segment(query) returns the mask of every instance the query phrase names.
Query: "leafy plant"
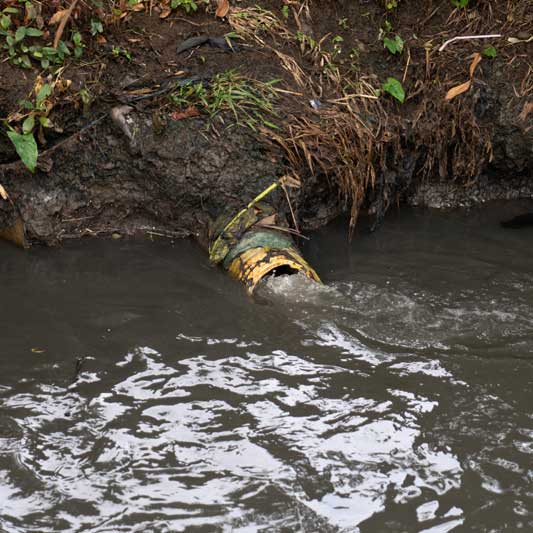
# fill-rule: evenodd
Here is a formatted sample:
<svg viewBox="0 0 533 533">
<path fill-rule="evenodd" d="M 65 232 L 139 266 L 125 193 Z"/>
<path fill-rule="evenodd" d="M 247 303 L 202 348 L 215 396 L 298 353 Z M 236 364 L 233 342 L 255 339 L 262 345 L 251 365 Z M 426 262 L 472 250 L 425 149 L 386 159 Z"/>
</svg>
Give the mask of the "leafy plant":
<svg viewBox="0 0 533 533">
<path fill-rule="evenodd" d="M 90 32 L 92 36 L 95 36 L 99 34 L 103 33 L 104 29 L 103 30 L 103 25 L 101 21 L 97 19 L 92 19 L 90 25 Z"/>
<path fill-rule="evenodd" d="M 23 100 L 19 102 L 21 110 L 8 117 L 7 123 L 8 129 L 7 134 L 20 158 L 25 165 L 31 172 L 35 172 L 38 156 L 38 148 L 34 134 L 36 130 L 42 137 L 42 128 L 48 128 L 53 126 L 48 116 L 54 104 L 50 100 L 55 84 L 45 83 L 41 83 L 39 77 L 35 90 L 35 100 Z M 10 122 L 21 122 L 20 132 L 11 126 Z"/>
<path fill-rule="evenodd" d="M 198 10 L 198 2 L 205 3 L 205 0 L 171 0 L 171 9 L 181 8 L 185 9 L 186 13 L 194 12 Z"/>
<path fill-rule="evenodd" d="M 404 40 L 398 35 L 394 35 L 396 37 L 392 38 L 385 36 L 383 40 L 384 46 L 391 54 L 399 54 L 403 51 L 404 45 Z"/>
<path fill-rule="evenodd" d="M 62 65 L 66 57 L 71 55 L 71 51 L 66 43 L 60 40 L 56 48 L 35 43 L 33 39 L 42 37 L 45 33 L 40 29 L 29 24 L 36 18 L 35 10 L 30 2 L 24 2 L 25 8 L 24 25 L 17 18 L 23 15 L 17 7 L 8 7 L 0 11 L 0 36 L 4 36 L 5 40 L 1 47 L 7 50 L 8 57 L 12 64 L 28 69 L 32 67 L 32 59 L 40 62 L 41 68 L 46 69 L 53 65 Z M 76 59 L 80 58 L 84 48 L 81 35 L 78 31 L 72 31 L 72 45 Z"/>
<path fill-rule="evenodd" d="M 465 8 L 468 6 L 469 2 L 469 0 L 451 0 L 451 4 L 455 7 L 460 8 Z"/>
<path fill-rule="evenodd" d="M 405 100 L 405 92 L 403 87 L 400 81 L 393 77 L 388 77 L 385 83 L 383 83 L 382 88 L 383 90 L 392 96 L 402 104 Z"/>
<path fill-rule="evenodd" d="M 18 155 L 24 164 L 31 172 L 35 172 L 38 156 L 38 148 L 33 133 L 25 133 L 21 134 L 16 132 L 17 131 L 11 128 L 7 133 L 7 134 L 14 146 Z"/>
<path fill-rule="evenodd" d="M 288 19 L 289 17 L 289 9 L 288 5 L 284 5 L 281 10 L 282 14 L 285 19 Z"/>
<path fill-rule="evenodd" d="M 489 45 L 482 51 L 483 55 L 491 59 L 496 57 L 497 55 L 497 51 L 495 47 L 491 45 Z"/>
<path fill-rule="evenodd" d="M 400 0 L 386 0 L 385 3 L 385 5 L 386 9 L 391 10 L 396 8 L 397 7 L 398 7 Z"/>
<path fill-rule="evenodd" d="M 124 57 L 129 61 L 131 61 L 132 57 L 130 52 L 126 49 L 122 47 L 118 46 L 113 46 L 112 49 L 112 53 L 115 58 Z"/>
</svg>

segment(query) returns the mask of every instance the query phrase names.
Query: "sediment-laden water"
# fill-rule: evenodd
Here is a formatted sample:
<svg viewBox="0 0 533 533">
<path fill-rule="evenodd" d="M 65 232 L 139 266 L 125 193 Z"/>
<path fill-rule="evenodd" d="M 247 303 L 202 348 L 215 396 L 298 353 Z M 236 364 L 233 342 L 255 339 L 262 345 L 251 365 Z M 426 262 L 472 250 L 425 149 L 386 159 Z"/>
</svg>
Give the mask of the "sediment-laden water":
<svg viewBox="0 0 533 533">
<path fill-rule="evenodd" d="M 492 209 L 466 213 L 434 214 L 405 210 L 373 234 L 361 234 L 349 245 L 344 226 L 329 227 L 315 235 L 304 253 L 326 282 L 324 288 L 297 277 L 271 279 L 253 301 L 220 270 L 211 268 L 203 252 L 189 242 L 84 241 L 56 249 L 34 249 L 25 253 L 0 243 L 0 530 L 7 532 L 176 532 L 180 531 L 289 532 L 340 531 L 363 532 L 533 531 L 533 229 L 505 230 L 497 225 L 502 214 Z"/>
</svg>

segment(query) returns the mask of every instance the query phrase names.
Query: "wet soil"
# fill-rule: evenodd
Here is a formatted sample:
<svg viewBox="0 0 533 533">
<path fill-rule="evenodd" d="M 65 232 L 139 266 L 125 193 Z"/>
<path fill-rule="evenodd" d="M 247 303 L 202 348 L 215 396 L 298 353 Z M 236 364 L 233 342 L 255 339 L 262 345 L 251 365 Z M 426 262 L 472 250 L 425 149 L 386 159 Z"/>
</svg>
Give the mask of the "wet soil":
<svg viewBox="0 0 533 533">
<path fill-rule="evenodd" d="M 325 101 L 336 96 L 336 88 L 324 83 L 312 59 L 296 46 L 267 35 L 267 46 L 245 41 L 235 53 L 205 46 L 177 56 L 176 48 L 184 39 L 199 35 L 221 36 L 232 30 L 226 21 L 215 18 L 212 12 L 183 16 L 178 12 L 165 20 L 143 12 L 131 14 L 118 25 L 105 27 L 105 43 L 98 44 L 84 32 L 86 47 L 82 61 L 69 63 L 62 76 L 72 81 L 69 89 L 50 114 L 59 131 L 46 131 L 36 174 L 29 173 L 19 161 L 7 138 L 0 134 L 0 182 L 9 193 L 12 202 L 0 201 L 0 227 L 8 226 L 19 216 L 24 221 L 29 240 L 52 245 L 66 238 L 114 232 L 130 233 L 146 231 L 174 236 L 196 234 L 223 209 L 236 210 L 291 168 L 283 150 L 266 135 L 231 123 L 211 127 L 205 117 L 175 121 L 166 96 L 138 101 L 129 116 L 138 134 L 134 143 L 110 120 L 110 109 L 124 103 L 124 96 L 129 87 L 155 88 L 171 76 L 208 78 L 231 69 L 261 81 L 281 80 L 278 86 L 297 95 L 281 94 L 276 102 L 276 122 L 283 132 L 292 117 L 317 114 L 308 104 L 312 97 Z M 388 12 L 377 2 L 309 2 L 309 17 L 301 17 L 302 28 L 290 16 L 287 23 L 292 32 L 301 31 L 318 41 L 327 34 L 343 39 L 338 61 L 346 74 L 352 69 L 378 87 L 388 75 L 403 79 L 408 96 L 404 106 L 383 98 L 391 132 L 400 131 L 400 161 L 377 168 L 377 191 L 394 185 L 399 201 L 436 207 L 469 205 L 496 198 L 530 197 L 533 162 L 533 131 L 529 125 L 532 79 L 531 44 L 494 41 L 498 51 L 496 59 L 481 61 L 471 90 L 462 102 L 450 102 L 448 110 L 437 104 L 449 88 L 467 80 L 471 54 L 482 49 L 477 41 L 450 45 L 444 56 L 436 51 L 436 45 L 466 29 L 488 34 L 505 29 L 506 37 L 519 34 L 529 19 L 508 22 L 512 11 L 485 10 L 486 1 L 475 5 L 482 22 L 452 9 L 448 2 L 428 2 L 421 11 L 419 2 L 407 2 L 398 9 Z M 318 171 L 302 174 L 303 184 L 293 201 L 303 228 L 319 227 L 343 212 L 346 207 L 336 183 Z M 3 61 L 0 68 L 4 89 L 0 97 L 0 116 L 8 116 L 31 89 L 38 71 L 24 71 Z M 387 53 L 377 36 L 386 19 L 406 43 L 401 59 Z M 292 75 L 283 68 L 274 50 L 295 58 L 315 89 L 295 87 Z M 480 160 L 476 177 L 458 175 L 454 160 L 461 159 L 470 143 L 468 157 Z M 421 172 L 429 153 L 435 160 L 431 180 Z M 260 5 L 281 17 L 279 2 L 265 1 Z M 79 96 L 82 89 L 90 91 L 91 105 L 83 105 Z M 365 208 L 375 212 L 377 193 L 368 197 Z M 113 53 L 118 48 L 131 51 L 131 59 Z M 419 125 L 421 115 L 428 133 Z M 528 13 L 521 7 L 512 13 Z M 443 127 L 448 112 L 451 122 Z M 243 8 L 255 2 L 241 2 Z"/>
</svg>

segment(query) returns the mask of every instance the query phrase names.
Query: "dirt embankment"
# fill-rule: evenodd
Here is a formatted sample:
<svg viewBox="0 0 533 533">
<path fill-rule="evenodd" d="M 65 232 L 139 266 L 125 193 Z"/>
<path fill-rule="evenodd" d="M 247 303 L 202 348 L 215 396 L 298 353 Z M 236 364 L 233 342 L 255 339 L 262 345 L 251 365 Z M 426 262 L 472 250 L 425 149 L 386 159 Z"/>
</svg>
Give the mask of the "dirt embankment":
<svg viewBox="0 0 533 533">
<path fill-rule="evenodd" d="M 528 0 L 471 0 L 464 9 L 449 0 L 421 2 L 403 0 L 390 10 L 380 1 L 232 1 L 225 17 L 215 17 L 217 2 L 201 4 L 194 14 L 179 8 L 164 18 L 165 2 L 140 2 L 133 7 L 125 1 L 121 12 L 79 5 L 66 23 L 65 41 L 74 51 L 78 32 L 84 45 L 80 59 L 68 56 L 57 72 L 31 59 L 32 68 L 24 69 L 4 59 L 0 64 L 3 91 L 0 95 L 0 116 L 9 119 L 9 127 L 19 134 L 29 111 L 20 108 L 20 99 L 36 102 L 38 88 L 47 83 L 54 89 L 45 100 L 45 111 L 34 111 L 36 119 L 45 114 L 53 127 L 33 129 L 40 153 L 35 173 L 26 170 L 6 135 L 0 135 L 0 181 L 10 200 L 0 200 L 0 229 L 20 217 L 31 240 L 48 244 L 83 235 L 143 231 L 177 236 L 197 233 L 223 210 L 236 210 L 285 173 L 299 177 L 302 187 L 293 193 L 294 208 L 303 227 L 318 227 L 344 211 L 350 212 L 353 225 L 362 209 L 379 221 L 390 206 L 402 202 L 440 206 L 468 205 L 491 198 L 532 197 L 533 127 L 532 2 Z M 39 11 L 42 44 L 53 40 L 57 27 L 48 25 L 50 17 L 70 4 L 58 2 Z M 454 41 L 439 52 L 439 46 L 455 36 L 502 33 L 500 38 Z M 17 20 L 13 13 L 13 26 L 33 23 Z"/>
</svg>

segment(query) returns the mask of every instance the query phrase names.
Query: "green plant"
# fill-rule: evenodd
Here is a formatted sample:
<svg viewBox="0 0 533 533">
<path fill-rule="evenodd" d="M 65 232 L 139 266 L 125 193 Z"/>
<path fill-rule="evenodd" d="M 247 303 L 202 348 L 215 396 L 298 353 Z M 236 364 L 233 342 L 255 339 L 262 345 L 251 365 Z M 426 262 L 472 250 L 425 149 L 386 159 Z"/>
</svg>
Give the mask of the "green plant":
<svg viewBox="0 0 533 533">
<path fill-rule="evenodd" d="M 125 57 L 128 61 L 131 61 L 132 57 L 130 52 L 126 49 L 122 47 L 118 46 L 113 46 L 112 49 L 112 53 L 115 58 Z"/>
<path fill-rule="evenodd" d="M 281 10 L 282 14 L 285 19 L 288 19 L 289 15 L 289 9 L 288 5 L 284 5 Z"/>
<path fill-rule="evenodd" d="M 344 40 L 341 36 L 337 35 L 332 39 L 333 45 L 333 52 L 332 56 L 333 59 L 339 55 L 341 53 L 342 49 L 342 44 Z"/>
<path fill-rule="evenodd" d="M 46 69 L 53 65 L 62 65 L 71 52 L 68 45 L 64 41 L 60 40 L 56 48 L 35 43 L 34 39 L 44 36 L 44 32 L 40 29 L 31 25 L 32 21 L 37 24 L 35 10 L 30 2 L 24 1 L 25 14 L 21 13 L 20 8 L 16 7 L 8 7 L 0 11 L 0 36 L 4 36 L 5 40 L 2 46 L 7 52 L 8 57 L 12 64 L 28 69 L 32 67 L 32 58 L 40 63 L 41 68 Z M 80 32 L 73 30 L 71 44 L 76 58 L 81 58 L 84 46 Z M 25 23 L 20 25 L 19 20 L 23 15 Z"/>
<path fill-rule="evenodd" d="M 386 0 L 385 3 L 385 5 L 386 9 L 391 10 L 396 8 L 397 7 L 398 7 L 400 0 Z"/>
<path fill-rule="evenodd" d="M 82 37 L 80 32 L 78 31 L 73 31 L 72 34 L 72 41 L 74 48 L 74 55 L 76 59 L 78 59 L 82 56 L 85 46 L 82 41 Z"/>
<path fill-rule="evenodd" d="M 91 19 L 90 28 L 90 32 L 92 36 L 95 36 L 99 34 L 103 33 L 104 29 L 103 30 L 103 25 L 101 21 L 97 19 Z"/>
<path fill-rule="evenodd" d="M 497 51 L 495 47 L 491 45 L 489 45 L 482 51 L 483 55 L 491 59 L 497 56 Z"/>
<path fill-rule="evenodd" d="M 194 12 L 198 10 L 198 3 L 209 3 L 204 0 L 171 0 L 171 9 L 181 8 L 185 9 L 186 13 Z"/>
<path fill-rule="evenodd" d="M 31 172 L 35 172 L 38 156 L 38 148 L 34 133 L 36 129 L 48 128 L 52 126 L 48 116 L 53 106 L 52 102 L 49 99 L 53 91 L 53 87 L 50 83 L 45 83 L 40 86 L 36 92 L 34 100 L 24 100 L 19 103 L 21 110 L 8 118 L 7 125 L 8 130 L 7 135 L 14 146 L 17 153 L 24 164 Z M 22 122 L 18 132 L 9 122 Z"/>
<path fill-rule="evenodd" d="M 231 112 L 237 124 L 242 123 L 255 130 L 261 125 L 276 129 L 278 127 L 266 118 L 275 115 L 272 101 L 276 95 L 274 87 L 278 80 L 275 80 L 265 83 L 243 77 L 234 71 L 229 70 L 214 77 L 209 84 L 199 83 L 178 86 L 169 97 L 171 103 L 182 109 L 193 106 L 204 112 L 212 120 L 219 116 L 224 112 Z"/>
<path fill-rule="evenodd" d="M 338 20 L 338 26 L 343 29 L 346 30 L 349 28 L 348 19 L 347 17 L 343 17 Z"/>
<path fill-rule="evenodd" d="M 469 2 L 469 0 L 451 0 L 451 4 L 455 7 L 460 8 L 465 8 L 468 6 Z"/>
<path fill-rule="evenodd" d="M 383 38 L 384 47 L 392 54 L 399 54 L 403 51 L 404 45 L 404 41 L 399 35 L 395 35 L 393 39 L 387 36 Z"/>
<path fill-rule="evenodd" d="M 405 100 L 405 92 L 401 82 L 393 77 L 388 77 L 385 83 L 382 84 L 382 89 L 386 92 L 392 96 L 402 104 Z"/>
</svg>

